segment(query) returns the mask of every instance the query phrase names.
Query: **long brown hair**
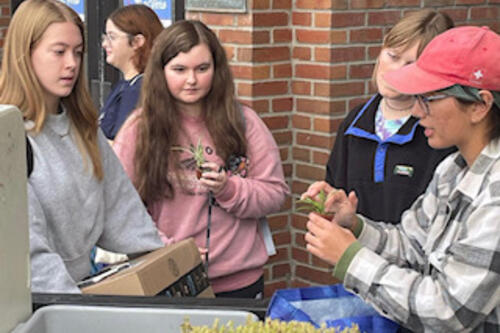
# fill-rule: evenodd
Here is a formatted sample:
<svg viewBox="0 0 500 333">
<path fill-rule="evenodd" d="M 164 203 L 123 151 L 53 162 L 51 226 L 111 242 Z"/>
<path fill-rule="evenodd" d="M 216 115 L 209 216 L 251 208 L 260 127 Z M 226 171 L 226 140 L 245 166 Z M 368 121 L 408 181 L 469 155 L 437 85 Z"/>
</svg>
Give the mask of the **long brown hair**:
<svg viewBox="0 0 500 333">
<path fill-rule="evenodd" d="M 215 145 L 218 156 L 226 161 L 230 155 L 242 156 L 246 154 L 247 146 L 244 122 L 235 100 L 233 80 L 224 49 L 213 32 L 200 21 L 177 21 L 166 29 L 157 37 L 145 73 L 140 104 L 143 108 L 138 120 L 138 135 L 134 160 L 136 173 L 134 178 L 136 187 L 144 202 L 149 204 L 163 197 L 172 198 L 174 194 L 174 189 L 171 182 L 167 177 L 169 168 L 178 164 L 178 155 L 171 153 L 171 148 L 177 145 L 181 128 L 180 112 L 176 106 L 176 101 L 169 91 L 164 73 L 164 68 L 170 60 L 177 56 L 181 52 L 185 53 L 201 43 L 206 44 L 211 52 L 214 63 L 214 75 L 211 89 L 204 99 L 204 121 Z"/>
<path fill-rule="evenodd" d="M 108 17 L 118 28 L 129 35 L 129 45 L 132 45 L 132 41 L 135 35 L 141 34 L 144 38 L 144 44 L 136 50 L 132 58 L 132 62 L 137 71 L 140 73 L 144 72 L 145 67 L 150 54 L 154 41 L 157 36 L 163 29 L 161 22 L 155 12 L 148 6 L 140 4 L 135 4 L 118 8 Z"/>
<path fill-rule="evenodd" d="M 34 71 L 31 60 L 31 53 L 43 36 L 47 28 L 53 23 L 68 22 L 74 23 L 80 30 L 84 46 L 85 42 L 84 25 L 77 13 L 61 2 L 56 0 L 27 0 L 20 4 L 10 22 L 3 51 L 2 68 L 0 76 L 0 103 L 16 105 L 22 112 L 24 119 L 34 122 L 33 134 L 39 133 L 43 128 L 48 112 L 44 99 L 43 89 Z M 94 175 L 101 181 L 103 172 L 97 137 L 98 123 L 97 113 L 89 93 L 82 60 L 79 75 L 72 91 L 69 96 L 60 99 L 67 110 L 76 137 L 76 141 L 84 161 L 88 161 L 88 156 L 92 162 Z"/>
</svg>

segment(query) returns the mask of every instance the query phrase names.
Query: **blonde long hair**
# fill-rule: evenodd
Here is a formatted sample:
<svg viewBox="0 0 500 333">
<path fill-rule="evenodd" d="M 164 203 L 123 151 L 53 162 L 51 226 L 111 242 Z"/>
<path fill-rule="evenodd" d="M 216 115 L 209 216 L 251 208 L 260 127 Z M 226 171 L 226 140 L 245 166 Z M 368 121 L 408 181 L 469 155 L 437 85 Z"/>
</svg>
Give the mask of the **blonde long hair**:
<svg viewBox="0 0 500 333">
<path fill-rule="evenodd" d="M 20 5 L 11 20 L 5 41 L 0 78 L 0 104 L 13 104 L 20 109 L 25 120 L 33 121 L 34 125 L 32 132 L 39 133 L 43 128 L 47 116 L 49 112 L 44 101 L 43 89 L 34 71 L 31 60 L 31 53 L 41 39 L 47 28 L 53 23 L 70 22 L 75 24 L 80 30 L 84 46 L 85 40 L 84 25 L 76 12 L 58 0 L 27 0 Z M 67 110 L 76 136 L 76 140 L 84 161 L 88 161 L 87 154 L 92 162 L 94 175 L 102 181 L 103 172 L 97 137 L 98 124 L 97 111 L 94 106 L 88 90 L 87 80 L 83 70 L 83 60 L 80 65 L 80 71 L 71 94 L 61 99 L 62 103 Z"/>
</svg>

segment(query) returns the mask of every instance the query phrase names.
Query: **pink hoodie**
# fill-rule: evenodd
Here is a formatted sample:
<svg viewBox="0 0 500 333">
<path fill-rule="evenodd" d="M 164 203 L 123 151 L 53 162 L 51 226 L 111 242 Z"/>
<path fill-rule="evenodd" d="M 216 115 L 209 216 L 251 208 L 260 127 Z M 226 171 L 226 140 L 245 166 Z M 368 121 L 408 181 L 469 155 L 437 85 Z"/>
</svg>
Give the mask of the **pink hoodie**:
<svg viewBox="0 0 500 333">
<path fill-rule="evenodd" d="M 216 197 L 217 205 L 212 208 L 209 254 L 209 277 L 215 293 L 236 290 L 254 283 L 263 273 L 263 266 L 268 258 L 261 234 L 258 230 L 258 219 L 269 214 L 278 212 L 289 192 L 288 186 L 285 182 L 278 148 L 271 134 L 264 123 L 252 109 L 243 107 L 246 124 L 246 137 L 248 141 L 248 172 L 245 178 L 235 175 L 229 177 L 225 187 Z M 164 199 L 148 207 L 153 219 L 164 236 L 164 243 L 170 244 L 192 236 L 199 247 L 205 247 L 206 239 L 208 208 L 208 191 L 200 185 L 196 177 L 193 164 L 188 153 L 181 152 L 181 163 L 184 167 L 185 180 L 193 194 L 186 193 L 175 184 L 175 197 L 171 200 Z M 182 146 L 187 147 L 191 144 L 197 145 L 199 137 L 205 149 L 205 159 L 221 165 L 225 164 L 216 154 L 212 139 L 202 119 L 187 116 L 183 116 L 183 127 L 187 136 L 180 139 Z M 116 137 L 113 147 L 129 176 L 134 179 L 133 160 L 135 149 L 137 122 L 130 118 Z"/>
</svg>

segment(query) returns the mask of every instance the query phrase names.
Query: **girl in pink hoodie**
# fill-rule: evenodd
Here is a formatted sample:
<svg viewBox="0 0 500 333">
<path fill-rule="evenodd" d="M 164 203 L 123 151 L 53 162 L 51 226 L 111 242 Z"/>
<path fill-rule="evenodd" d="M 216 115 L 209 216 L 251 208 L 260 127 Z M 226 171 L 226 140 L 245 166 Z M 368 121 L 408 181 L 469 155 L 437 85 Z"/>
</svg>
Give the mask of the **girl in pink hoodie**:
<svg viewBox="0 0 500 333">
<path fill-rule="evenodd" d="M 211 284 L 217 296 L 232 297 L 258 297 L 263 292 L 263 266 L 269 257 L 259 228 L 259 219 L 269 214 L 278 212 L 289 190 L 285 182 L 278 148 L 269 130 L 253 110 L 238 103 L 235 98 L 233 81 L 224 50 L 214 33 L 199 21 L 179 21 L 166 29 L 158 36 L 145 72 L 140 108 L 128 120 L 116 138 L 114 148 L 151 214 L 167 245 L 193 236 L 205 259 Z"/>
</svg>

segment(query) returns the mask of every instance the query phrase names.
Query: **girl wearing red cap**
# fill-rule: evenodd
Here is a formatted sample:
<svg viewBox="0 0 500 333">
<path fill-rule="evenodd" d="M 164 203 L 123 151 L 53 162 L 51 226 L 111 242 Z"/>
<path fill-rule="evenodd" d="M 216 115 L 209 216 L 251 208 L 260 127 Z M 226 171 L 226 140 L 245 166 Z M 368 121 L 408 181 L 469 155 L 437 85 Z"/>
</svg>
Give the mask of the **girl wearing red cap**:
<svg viewBox="0 0 500 333">
<path fill-rule="evenodd" d="M 487 28 L 465 26 L 452 29 L 436 37 L 424 50 L 417 62 L 385 75 L 385 80 L 403 94 L 416 96 L 417 101 L 411 114 L 419 118 L 430 146 L 437 148 L 457 147 L 458 151 L 439 164 L 427 189 L 402 216 L 400 225 L 377 223 L 356 213 L 358 199 L 355 194 L 323 185 L 329 195 L 327 205 L 336 213 L 332 222 L 310 213 L 306 233 L 307 248 L 311 253 L 335 265 L 334 275 L 343 281 L 344 285 L 372 304 L 382 313 L 415 332 L 500 332 L 500 68 L 498 62 L 500 51 L 500 36 Z M 320 185 L 309 189 L 305 196 L 314 197 L 318 192 Z"/>
</svg>

